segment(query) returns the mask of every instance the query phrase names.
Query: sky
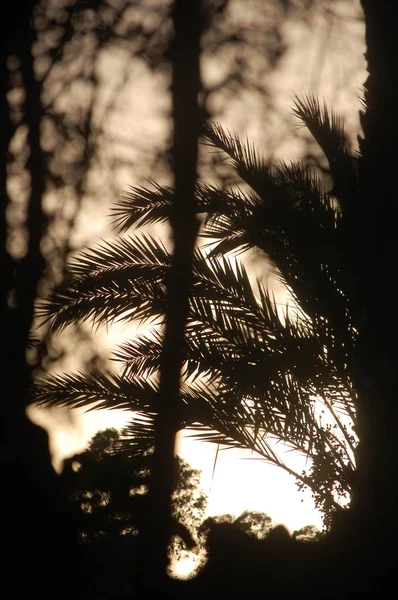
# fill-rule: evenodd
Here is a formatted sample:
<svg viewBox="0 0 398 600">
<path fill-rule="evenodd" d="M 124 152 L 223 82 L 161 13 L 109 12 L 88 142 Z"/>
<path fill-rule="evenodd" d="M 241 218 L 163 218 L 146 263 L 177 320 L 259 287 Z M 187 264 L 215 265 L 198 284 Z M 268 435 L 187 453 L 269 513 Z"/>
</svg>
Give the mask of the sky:
<svg viewBox="0 0 398 600">
<path fill-rule="evenodd" d="M 218 448 L 217 445 L 196 441 L 191 437 L 192 431 L 178 436 L 175 453 L 183 457 L 191 466 L 201 471 L 201 487 L 209 498 L 205 516 L 211 516 L 229 513 L 237 516 L 246 509 L 263 511 L 271 516 L 276 523 L 283 523 L 292 531 L 305 525 L 313 524 L 322 529 L 322 521 L 320 513 L 315 509 L 310 493 L 302 493 L 298 491 L 293 477 L 270 465 L 247 450 Z M 128 413 L 121 411 L 98 411 L 72 416 L 70 423 L 65 417 L 65 411 L 61 409 L 51 409 L 50 414 L 44 409 L 31 411 L 31 418 L 38 424 L 48 424 L 51 419 L 51 449 L 54 459 L 54 467 L 58 470 L 62 470 L 62 458 L 83 450 L 93 435 L 99 430 L 111 427 L 120 428 L 129 421 Z M 300 469 L 305 467 L 305 460 L 298 457 L 294 463 Z"/>
<path fill-rule="evenodd" d="M 294 95 L 312 91 L 324 98 L 345 116 L 347 128 L 355 135 L 358 131 L 358 96 L 365 78 L 365 64 L 363 54 L 363 24 L 352 16 L 358 13 L 359 1 L 332 3 L 335 10 L 346 16 L 338 17 L 321 8 L 310 24 L 286 25 L 285 35 L 289 45 L 277 73 L 269 75 L 266 83 L 279 103 L 280 115 L 267 119 L 267 128 L 263 128 L 265 107 L 256 96 L 245 95 L 240 98 L 228 98 L 220 120 L 225 127 L 239 130 L 259 147 L 270 148 L 276 158 L 297 158 L 302 147 L 291 134 L 292 122 L 289 118 Z M 137 62 L 131 69 L 131 75 L 114 101 L 113 111 L 106 123 L 106 132 L 111 133 L 117 141 L 99 150 L 100 170 L 90 173 L 87 182 L 83 210 L 73 236 L 75 247 L 96 241 L 110 232 L 106 217 L 109 212 L 111 193 L 105 191 L 108 179 L 112 179 L 112 189 L 126 190 L 128 185 L 145 184 L 145 177 L 156 175 L 156 165 L 149 174 L 142 169 L 143 159 L 164 143 L 170 125 L 167 117 L 168 105 L 160 93 L 157 75 L 150 72 L 143 62 Z M 255 458 L 246 450 L 220 450 L 214 469 L 216 446 L 194 441 L 185 434 L 178 439 L 177 452 L 194 467 L 202 471 L 201 485 L 209 497 L 207 515 L 231 513 L 237 516 L 245 509 L 260 510 L 270 515 L 275 523 L 284 523 L 292 531 L 310 523 L 322 528 L 321 516 L 314 506 L 310 493 L 299 493 L 293 477 Z M 96 411 L 84 414 L 80 411 L 34 409 L 29 412 L 32 420 L 49 428 L 55 467 L 61 468 L 62 458 L 82 450 L 95 432 L 108 427 L 123 427 L 129 416 L 120 411 Z M 119 51 L 103 53 L 98 61 L 99 97 L 110 98 L 125 75 L 126 53 Z M 126 152 L 128 136 L 137 142 L 129 155 L 132 166 L 115 162 L 114 157 Z M 210 79 L 217 76 L 217 61 L 209 55 L 203 65 L 203 74 Z M 243 18 L 236 0 L 235 19 Z M 303 464 L 297 456 L 299 470 Z"/>
</svg>

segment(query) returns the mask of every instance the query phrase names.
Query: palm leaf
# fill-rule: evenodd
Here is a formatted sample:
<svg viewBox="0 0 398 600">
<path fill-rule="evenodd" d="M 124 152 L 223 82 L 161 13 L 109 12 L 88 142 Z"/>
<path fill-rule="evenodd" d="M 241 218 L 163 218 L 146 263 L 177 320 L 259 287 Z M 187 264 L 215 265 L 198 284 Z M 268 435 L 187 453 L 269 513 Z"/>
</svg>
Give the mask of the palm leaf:
<svg viewBox="0 0 398 600">
<path fill-rule="evenodd" d="M 249 184 L 253 191 L 261 196 L 269 186 L 269 166 L 253 145 L 247 141 L 243 143 L 238 136 L 225 129 L 218 123 L 208 123 L 204 125 L 203 135 L 208 141 L 209 145 L 222 151 L 229 156 L 232 161 L 232 165 L 242 180 Z"/>
<path fill-rule="evenodd" d="M 118 239 L 113 244 L 105 243 L 76 257 L 71 265 L 70 270 L 74 278 L 70 280 L 60 289 L 56 290 L 51 297 L 42 301 L 38 307 L 38 316 L 43 323 L 49 322 L 53 331 L 59 331 L 69 325 L 83 321 L 92 321 L 95 326 L 105 322 L 137 320 L 153 320 L 164 313 L 165 305 L 165 291 L 164 280 L 170 264 L 170 257 L 163 245 L 148 235 L 141 238 Z"/>
<path fill-rule="evenodd" d="M 314 95 L 308 95 L 302 100 L 296 96 L 295 101 L 294 112 L 308 129 L 323 151 L 328 161 L 331 175 L 334 183 L 333 193 L 342 202 L 347 213 L 352 213 L 355 207 L 358 208 L 359 195 L 358 191 L 358 162 L 351 152 L 351 144 L 344 130 L 344 123 L 341 117 L 333 111 L 328 111 L 325 102 L 322 107 L 319 101 Z"/>
<path fill-rule="evenodd" d="M 84 408 L 88 410 L 112 409 L 133 410 L 143 410 L 154 405 L 156 394 L 156 384 L 148 380 L 137 379 L 127 380 L 109 372 L 95 372 L 91 373 L 78 372 L 53 375 L 48 375 L 44 378 L 37 378 L 34 387 L 34 402 L 39 405 L 52 406 L 66 406 L 70 408 Z"/>
<path fill-rule="evenodd" d="M 112 219 L 115 229 L 119 234 L 127 231 L 133 227 L 137 227 L 159 223 L 163 223 L 169 221 L 174 201 L 174 192 L 171 187 L 161 186 L 154 181 L 150 179 L 151 189 L 145 188 L 140 186 L 130 187 L 130 191 L 121 199 L 117 200 L 111 210 Z"/>
<path fill-rule="evenodd" d="M 154 429 L 155 413 L 143 413 L 135 412 L 128 425 L 124 429 L 118 441 L 117 450 L 121 452 L 125 452 L 132 457 L 140 457 L 144 456 L 154 448 Z"/>
<path fill-rule="evenodd" d="M 137 334 L 134 340 L 127 341 L 117 347 L 113 353 L 113 360 L 122 364 L 122 369 L 123 377 L 150 377 L 160 369 L 161 357 L 163 350 L 163 332 L 151 327 L 148 333 L 144 335 Z"/>
</svg>

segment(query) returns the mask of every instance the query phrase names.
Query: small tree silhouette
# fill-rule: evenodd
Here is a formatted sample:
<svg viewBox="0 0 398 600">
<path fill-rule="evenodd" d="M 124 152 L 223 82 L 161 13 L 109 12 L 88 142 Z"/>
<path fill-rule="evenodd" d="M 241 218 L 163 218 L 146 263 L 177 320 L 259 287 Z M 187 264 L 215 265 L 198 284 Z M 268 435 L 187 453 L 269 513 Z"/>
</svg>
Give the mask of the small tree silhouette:
<svg viewBox="0 0 398 600">
<path fill-rule="evenodd" d="M 120 435 L 114 428 L 99 432 L 94 436 L 85 452 L 71 457 L 65 461 L 61 479 L 64 494 L 68 499 L 73 524 L 79 537 L 79 560 L 82 586 L 93 593 L 116 594 L 117 590 L 129 589 L 137 583 L 134 579 L 138 566 L 139 545 L 137 535 L 146 521 L 151 520 L 147 491 L 153 455 L 153 451 L 141 456 L 132 455 L 127 451 L 121 451 L 119 447 Z M 173 539 L 170 552 L 173 562 L 183 557 L 186 549 L 191 550 L 196 547 L 198 529 L 202 522 L 207 499 L 199 485 L 200 472 L 192 468 L 179 457 L 175 457 L 175 471 L 174 492 L 172 498 L 172 529 Z"/>
</svg>

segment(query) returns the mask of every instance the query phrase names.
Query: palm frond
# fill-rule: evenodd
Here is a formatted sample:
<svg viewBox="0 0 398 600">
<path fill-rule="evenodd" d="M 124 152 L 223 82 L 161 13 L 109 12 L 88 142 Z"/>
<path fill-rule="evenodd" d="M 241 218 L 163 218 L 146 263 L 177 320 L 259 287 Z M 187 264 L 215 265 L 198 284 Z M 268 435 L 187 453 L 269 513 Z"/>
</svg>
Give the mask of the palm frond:
<svg viewBox="0 0 398 600">
<path fill-rule="evenodd" d="M 38 315 L 42 323 L 50 322 L 52 332 L 62 331 L 65 327 L 82 322 L 91 322 L 94 327 L 104 323 L 111 323 L 115 321 L 133 321 L 160 320 L 165 311 L 165 295 L 163 286 L 154 280 L 143 277 L 144 273 L 154 276 L 153 269 L 147 270 L 132 266 L 127 270 L 127 274 L 115 271 L 104 279 L 103 273 L 86 278 L 84 285 L 89 284 L 92 291 L 87 291 L 84 295 L 79 289 L 79 282 L 75 282 L 72 288 L 59 292 L 38 306 Z M 97 287 L 97 282 L 101 287 Z"/>
<path fill-rule="evenodd" d="M 165 279 L 170 263 L 170 257 L 162 244 L 148 235 L 140 238 L 117 239 L 113 244 L 105 243 L 76 257 L 71 265 L 71 272 L 74 277 L 39 304 L 37 314 L 42 323 L 49 322 L 53 331 L 59 331 L 68 326 L 83 321 L 92 321 L 94 326 L 105 322 L 137 320 L 155 320 L 165 312 Z"/>
<path fill-rule="evenodd" d="M 118 451 L 127 453 L 130 457 L 142 457 L 152 450 L 154 446 L 154 435 L 156 414 L 147 412 L 135 412 L 129 423 L 124 427 L 119 439 L 117 447 Z"/>
<path fill-rule="evenodd" d="M 151 189 L 140 186 L 130 187 L 129 191 L 123 197 L 116 201 L 111 210 L 112 219 L 116 232 L 123 233 L 134 227 L 139 227 L 159 223 L 163 223 L 169 221 L 174 203 L 174 193 L 173 189 L 167 186 L 162 186 L 150 179 Z"/>
<path fill-rule="evenodd" d="M 153 406 L 156 396 L 156 385 L 149 380 L 136 379 L 132 380 L 127 380 L 109 372 L 96 372 L 90 373 L 77 372 L 52 375 L 48 375 L 44 378 L 39 378 L 35 383 L 33 393 L 34 402 L 39 405 L 52 406 L 66 406 L 70 408 L 85 408 L 89 410 L 109 409 L 136 410 L 144 410 Z"/>
<path fill-rule="evenodd" d="M 325 103 L 321 104 L 319 100 L 315 95 L 308 94 L 302 99 L 295 95 L 293 112 L 302 122 L 314 137 L 324 152 L 330 164 L 337 160 L 339 155 L 350 153 L 350 143 L 345 133 L 343 119 L 334 111 L 329 111 Z"/>
<path fill-rule="evenodd" d="M 113 352 L 113 360 L 122 364 L 123 370 L 122 376 L 128 378 L 135 378 L 133 377 L 143 378 L 150 377 L 160 371 L 161 358 L 163 350 L 163 332 L 151 327 L 148 334 L 142 335 L 138 335 L 132 340 L 127 341 L 117 347 Z"/>
<path fill-rule="evenodd" d="M 174 203 L 174 190 L 166 186 L 161 186 L 151 180 L 152 189 L 141 187 L 131 187 L 129 192 L 123 197 L 117 201 L 112 209 L 113 224 L 117 233 L 121 234 L 133 227 L 137 228 L 158 223 L 165 223 L 169 222 Z M 257 200 L 256 194 L 249 191 L 245 195 L 236 190 L 222 190 L 214 186 L 201 182 L 196 183 L 195 194 L 198 214 L 207 214 L 205 224 L 211 219 L 216 219 L 218 215 L 224 215 L 230 213 L 235 215 L 241 211 L 245 214 L 247 202 L 255 204 Z"/>
<path fill-rule="evenodd" d="M 208 141 L 209 145 L 222 151 L 229 156 L 232 161 L 232 165 L 242 180 L 249 184 L 253 191 L 260 196 L 269 188 L 269 165 L 254 146 L 247 140 L 244 142 L 236 135 L 225 129 L 218 123 L 208 123 L 204 125 L 203 135 Z"/>
<path fill-rule="evenodd" d="M 208 213 L 205 222 L 206 226 L 211 222 L 215 222 L 218 218 L 225 217 L 229 217 L 235 220 L 250 215 L 251 208 L 260 202 L 258 196 L 250 190 L 243 193 L 238 187 L 234 189 L 222 189 L 216 186 L 203 183 L 198 183 L 196 187 L 196 196 L 200 212 Z"/>
<path fill-rule="evenodd" d="M 94 272 L 107 271 L 114 269 L 126 268 L 134 264 L 140 264 L 144 266 L 150 266 L 154 268 L 170 264 L 171 259 L 169 254 L 161 240 L 145 234 L 139 236 L 113 239 L 112 242 L 104 242 L 93 248 L 82 252 L 70 262 L 69 270 L 72 276 L 84 277 Z"/>
<path fill-rule="evenodd" d="M 277 186 L 281 189 L 280 197 L 284 200 L 283 205 L 284 215 L 279 215 L 277 211 L 270 216 L 274 220 L 281 217 L 280 225 L 285 229 L 290 219 L 297 223 L 298 227 L 305 231 L 311 229 L 315 234 L 321 230 L 324 234 L 334 230 L 336 226 L 336 219 L 338 215 L 336 207 L 332 205 L 326 189 L 317 174 L 307 168 L 301 162 L 293 162 L 289 163 L 281 162 L 275 166 L 273 173 Z"/>
<path fill-rule="evenodd" d="M 344 205 L 345 209 L 350 212 L 358 200 L 358 162 L 356 157 L 352 154 L 350 141 L 345 132 L 343 119 L 333 111 L 329 111 L 325 103 L 322 107 L 317 97 L 309 94 L 302 99 L 295 97 L 293 112 L 305 125 L 318 143 L 328 160 L 330 171 L 334 184 L 333 192 Z"/>
</svg>

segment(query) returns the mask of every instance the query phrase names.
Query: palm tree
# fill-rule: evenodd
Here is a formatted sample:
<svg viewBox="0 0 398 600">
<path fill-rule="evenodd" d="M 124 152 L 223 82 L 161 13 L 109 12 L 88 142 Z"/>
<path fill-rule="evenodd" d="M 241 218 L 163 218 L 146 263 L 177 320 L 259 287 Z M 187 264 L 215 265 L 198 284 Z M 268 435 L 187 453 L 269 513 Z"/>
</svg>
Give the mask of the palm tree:
<svg viewBox="0 0 398 600">
<path fill-rule="evenodd" d="M 210 249 L 200 247 L 195 250 L 181 385 L 182 411 L 180 429 L 190 429 L 202 441 L 249 449 L 296 477 L 300 486 L 309 486 L 328 523 L 341 501 L 349 496 L 354 461 L 355 437 L 349 426 L 356 421 L 350 357 L 355 344 L 356 324 L 351 304 L 350 222 L 357 194 L 357 159 L 350 150 L 341 120 L 310 96 L 303 101 L 296 99 L 295 112 L 314 136 L 327 157 L 334 186 L 329 192 L 318 175 L 299 163 L 270 165 L 258 156 L 256 150 L 216 124 L 207 124 L 203 133 L 207 143 L 226 154 L 245 187 L 223 189 L 202 182 L 196 187 L 197 211 L 203 218 L 202 237 L 211 238 Z M 112 209 L 118 238 L 81 253 L 69 266 L 70 274 L 66 284 L 40 303 L 39 315 L 55 333 L 84 320 L 91 320 L 94 326 L 117 321 L 136 321 L 147 326 L 143 333 L 114 349 L 115 369 L 111 372 L 71 373 L 45 376 L 36 382 L 35 399 L 39 404 L 104 409 L 122 408 L 134 412 L 125 443 L 138 455 L 152 446 L 166 302 L 165 287 L 172 259 L 163 243 L 140 228 L 169 220 L 174 190 L 154 184 L 151 188 L 136 187 Z M 288 293 L 290 301 L 282 308 L 267 281 L 253 279 L 238 257 L 240 252 L 255 248 Z M 278 449 L 277 442 L 310 458 L 311 468 L 301 474 L 289 466 Z M 125 233 L 135 227 L 134 237 Z"/>
</svg>

